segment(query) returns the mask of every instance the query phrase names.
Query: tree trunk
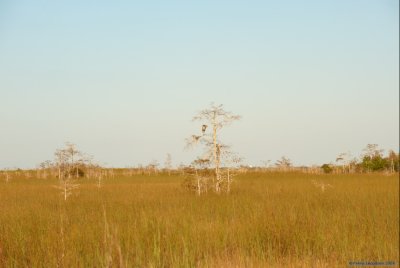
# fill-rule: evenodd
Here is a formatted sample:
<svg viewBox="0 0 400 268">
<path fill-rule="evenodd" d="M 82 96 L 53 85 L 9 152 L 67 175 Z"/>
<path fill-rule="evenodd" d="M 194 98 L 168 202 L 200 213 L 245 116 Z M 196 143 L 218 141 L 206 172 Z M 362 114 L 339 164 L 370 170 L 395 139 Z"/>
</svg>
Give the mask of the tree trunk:
<svg viewBox="0 0 400 268">
<path fill-rule="evenodd" d="M 64 181 L 64 198 L 65 202 L 67 198 L 67 183 L 65 179 Z"/>
<path fill-rule="evenodd" d="M 217 162 L 217 130 L 216 119 L 216 115 L 214 112 L 213 123 L 212 121 L 213 127 L 213 154 L 214 158 L 215 174 L 215 181 L 213 178 L 213 184 L 218 178 L 218 174 L 219 172 Z M 216 189 L 217 191 L 217 188 Z"/>
<path fill-rule="evenodd" d="M 220 162 L 218 150 L 217 137 L 217 127 L 216 116 L 217 116 L 216 112 L 214 112 L 213 117 L 213 123 L 212 121 L 213 127 L 213 144 L 215 172 L 215 182 L 213 179 L 213 183 L 215 183 L 215 189 L 218 194 L 220 191 Z"/>
</svg>

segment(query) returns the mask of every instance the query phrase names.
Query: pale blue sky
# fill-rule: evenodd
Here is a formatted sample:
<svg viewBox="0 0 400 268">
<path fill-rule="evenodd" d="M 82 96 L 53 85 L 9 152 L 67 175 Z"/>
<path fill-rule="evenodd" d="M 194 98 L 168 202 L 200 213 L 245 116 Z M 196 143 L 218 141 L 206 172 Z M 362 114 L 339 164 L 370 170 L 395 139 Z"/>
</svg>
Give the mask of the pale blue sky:
<svg viewBox="0 0 400 268">
<path fill-rule="evenodd" d="M 38 1 L 0 0 L 0 168 L 11 167 L 28 168 L 53 157 L 53 152 L 67 141 L 76 143 L 80 149 L 94 156 L 99 162 L 121 167 L 147 163 L 154 159 L 163 163 L 167 152 L 171 153 L 174 164 L 192 162 L 195 152 L 184 151 L 184 138 L 200 130 L 190 117 L 211 102 L 223 103 L 227 109 L 243 116 L 242 120 L 223 131 L 224 138 L 249 164 L 260 165 L 263 160 L 276 160 L 285 154 L 297 164 L 320 164 L 333 161 L 340 152 L 349 151 L 358 157 L 367 143 L 376 143 L 387 149 L 399 149 L 399 4 L 396 0 L 351 1 L 142 1 Z"/>
</svg>

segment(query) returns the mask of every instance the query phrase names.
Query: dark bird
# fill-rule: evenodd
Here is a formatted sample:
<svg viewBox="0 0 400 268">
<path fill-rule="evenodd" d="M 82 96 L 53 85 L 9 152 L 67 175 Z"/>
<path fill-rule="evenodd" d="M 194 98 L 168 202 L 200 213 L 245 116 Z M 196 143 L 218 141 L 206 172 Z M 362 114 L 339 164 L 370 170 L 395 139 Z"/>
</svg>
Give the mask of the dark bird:
<svg viewBox="0 0 400 268">
<path fill-rule="evenodd" d="M 203 124 L 205 125 L 202 125 L 202 130 L 203 136 L 207 128 L 207 125 Z"/>
</svg>

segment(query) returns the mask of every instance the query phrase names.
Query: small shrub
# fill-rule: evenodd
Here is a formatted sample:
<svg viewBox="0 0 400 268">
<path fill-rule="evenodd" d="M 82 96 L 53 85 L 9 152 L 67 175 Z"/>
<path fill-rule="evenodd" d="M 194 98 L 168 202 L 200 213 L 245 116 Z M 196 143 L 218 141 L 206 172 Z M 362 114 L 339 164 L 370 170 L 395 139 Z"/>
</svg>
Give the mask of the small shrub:
<svg viewBox="0 0 400 268">
<path fill-rule="evenodd" d="M 331 165 L 327 164 L 324 164 L 320 167 L 323 169 L 324 173 L 328 174 L 332 172 L 333 171 L 333 167 L 332 169 Z"/>
</svg>

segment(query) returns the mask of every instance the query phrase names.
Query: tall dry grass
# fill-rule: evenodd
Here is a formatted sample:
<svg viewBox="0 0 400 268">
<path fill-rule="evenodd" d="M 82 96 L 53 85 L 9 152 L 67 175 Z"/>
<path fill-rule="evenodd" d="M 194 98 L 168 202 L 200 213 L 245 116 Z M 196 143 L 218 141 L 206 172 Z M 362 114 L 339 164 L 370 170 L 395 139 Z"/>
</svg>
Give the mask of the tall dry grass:
<svg viewBox="0 0 400 268">
<path fill-rule="evenodd" d="M 359 175 L 310 175 L 298 173 L 248 173 L 237 177 L 230 194 L 215 195 L 211 193 L 198 197 L 181 187 L 183 177 L 166 175 L 123 177 L 105 180 L 101 188 L 97 187 L 95 181 L 82 180 L 78 191 L 65 202 L 59 192 L 53 188 L 58 180 L 26 179 L 15 178 L 7 183 L 0 181 L 0 266 L 5 267 L 266 267 L 345 267 L 349 261 L 398 261 L 399 254 L 399 175 L 386 176 L 381 174 Z M 314 182 L 332 185 L 323 191 Z"/>
</svg>

